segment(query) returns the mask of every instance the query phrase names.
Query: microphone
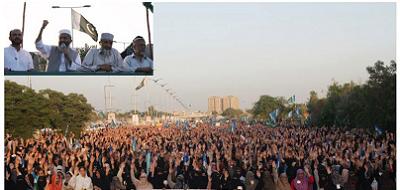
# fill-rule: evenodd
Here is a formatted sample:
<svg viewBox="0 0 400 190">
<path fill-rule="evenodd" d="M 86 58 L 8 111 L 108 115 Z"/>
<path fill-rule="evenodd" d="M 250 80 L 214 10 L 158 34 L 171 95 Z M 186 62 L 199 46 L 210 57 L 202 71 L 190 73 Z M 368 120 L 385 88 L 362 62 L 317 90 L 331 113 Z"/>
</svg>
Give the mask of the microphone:
<svg viewBox="0 0 400 190">
<path fill-rule="evenodd" d="M 67 48 L 66 44 L 65 43 L 61 43 L 60 48 L 63 49 Z"/>
</svg>

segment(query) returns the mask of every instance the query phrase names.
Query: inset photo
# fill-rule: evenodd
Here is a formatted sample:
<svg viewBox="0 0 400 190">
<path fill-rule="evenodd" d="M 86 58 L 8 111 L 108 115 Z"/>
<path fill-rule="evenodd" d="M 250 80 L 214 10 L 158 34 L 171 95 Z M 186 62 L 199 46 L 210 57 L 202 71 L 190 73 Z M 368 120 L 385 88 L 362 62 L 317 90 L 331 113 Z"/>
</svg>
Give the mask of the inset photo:
<svg viewBox="0 0 400 190">
<path fill-rule="evenodd" d="M 131 76 L 140 75 L 153 75 L 154 68 L 153 63 L 154 52 L 152 39 L 153 17 L 153 2 L 140 2 L 120 1 L 116 2 L 80 1 L 63 2 L 43 1 L 16 1 L 8 4 L 9 8 L 5 9 L 5 15 L 10 15 L 9 19 L 5 19 L 4 27 L 8 32 L 8 39 L 4 38 L 2 43 L 11 45 L 4 48 L 4 75 L 125 75 Z"/>
</svg>

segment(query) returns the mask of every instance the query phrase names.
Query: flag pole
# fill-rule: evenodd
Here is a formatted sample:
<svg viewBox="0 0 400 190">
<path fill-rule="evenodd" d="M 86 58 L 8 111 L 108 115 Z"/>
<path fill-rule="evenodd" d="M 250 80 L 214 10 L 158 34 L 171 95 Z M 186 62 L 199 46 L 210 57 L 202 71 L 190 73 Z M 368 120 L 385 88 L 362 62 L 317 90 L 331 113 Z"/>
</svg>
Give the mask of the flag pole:
<svg viewBox="0 0 400 190">
<path fill-rule="evenodd" d="M 149 12 L 147 6 L 146 9 L 146 18 L 147 22 L 148 36 L 149 42 L 150 48 L 149 46 L 151 59 L 155 59 L 153 57 L 153 53 L 151 39 L 150 27 L 149 20 Z"/>
<path fill-rule="evenodd" d="M 74 42 L 73 39 L 73 16 L 72 18 L 73 11 L 72 13 L 73 9 L 71 8 L 70 7 L 71 13 L 71 41 L 72 39 L 71 44 L 71 48 L 75 47 L 73 45 Z"/>
<path fill-rule="evenodd" d="M 134 109 L 134 114 L 137 114 L 137 96 L 136 91 L 138 90 L 134 89 L 134 107 L 135 111 Z M 135 84 L 136 84 L 135 81 L 136 83 L 135 77 L 133 77 L 134 83 Z"/>
<path fill-rule="evenodd" d="M 23 16 L 22 31 L 22 36 L 24 36 L 25 21 L 25 17 L 26 7 L 26 2 L 24 2 L 23 11 Z M 23 46 L 23 41 L 21 44 L 21 49 Z"/>
</svg>

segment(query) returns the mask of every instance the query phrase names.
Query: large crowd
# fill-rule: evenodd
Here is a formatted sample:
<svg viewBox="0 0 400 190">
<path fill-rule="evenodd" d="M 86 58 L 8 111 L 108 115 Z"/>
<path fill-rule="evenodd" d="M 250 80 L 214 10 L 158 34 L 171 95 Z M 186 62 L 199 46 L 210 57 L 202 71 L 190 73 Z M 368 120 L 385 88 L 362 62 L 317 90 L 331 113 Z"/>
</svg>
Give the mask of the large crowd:
<svg viewBox="0 0 400 190">
<path fill-rule="evenodd" d="M 65 135 L 51 132 L 47 132 L 28 139 L 15 138 L 6 133 L 5 142 L 5 187 L 10 190 L 19 189 L 51 190 L 72 189 L 76 190 L 89 189 L 211 189 L 243 189 L 250 190 L 259 189 L 306 190 L 331 189 L 362 190 L 388 190 L 395 189 L 396 179 L 395 173 L 396 162 L 395 134 L 388 132 L 378 135 L 363 129 L 347 129 L 343 128 L 283 126 L 272 128 L 257 124 L 253 125 L 238 124 L 235 130 L 230 130 L 229 124 L 217 127 L 206 124 L 198 124 L 195 128 L 186 129 L 179 126 L 163 127 L 152 127 L 148 126 L 134 127 L 130 126 L 82 132 L 79 137 L 72 134 Z"/>
</svg>

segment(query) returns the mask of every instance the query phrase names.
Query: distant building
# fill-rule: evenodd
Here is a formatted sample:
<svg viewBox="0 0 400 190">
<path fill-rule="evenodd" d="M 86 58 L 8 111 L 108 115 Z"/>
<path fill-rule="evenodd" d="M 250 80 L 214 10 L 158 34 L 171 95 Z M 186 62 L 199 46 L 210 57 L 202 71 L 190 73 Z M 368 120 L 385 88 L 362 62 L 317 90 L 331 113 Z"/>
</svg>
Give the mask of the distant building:
<svg viewBox="0 0 400 190">
<path fill-rule="evenodd" d="M 224 111 L 229 108 L 235 109 L 239 109 L 239 99 L 237 97 L 233 96 L 224 96 L 222 99 L 222 110 Z"/>
<path fill-rule="evenodd" d="M 239 100 L 237 97 L 233 96 L 225 96 L 221 98 L 221 97 L 216 96 L 212 96 L 208 98 L 208 112 L 210 113 L 215 112 L 219 114 L 229 108 L 235 109 L 239 109 Z"/>
<path fill-rule="evenodd" d="M 208 112 L 213 113 L 211 112 L 215 112 L 219 114 L 222 113 L 222 102 L 220 97 L 216 96 L 212 96 L 208 98 Z"/>
</svg>

